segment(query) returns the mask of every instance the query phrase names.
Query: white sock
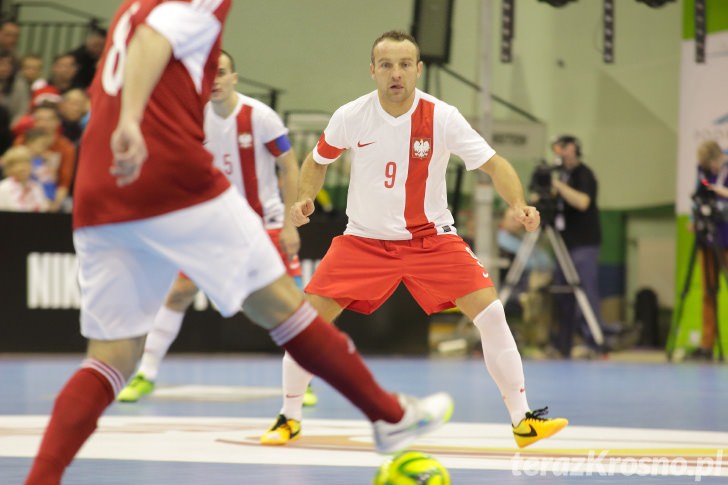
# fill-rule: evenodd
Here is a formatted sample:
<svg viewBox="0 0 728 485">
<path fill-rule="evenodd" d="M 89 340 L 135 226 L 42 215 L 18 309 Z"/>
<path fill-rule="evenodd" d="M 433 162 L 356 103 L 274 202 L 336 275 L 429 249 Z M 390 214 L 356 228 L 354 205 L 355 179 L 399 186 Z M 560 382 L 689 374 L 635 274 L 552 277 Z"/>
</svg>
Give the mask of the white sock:
<svg viewBox="0 0 728 485">
<path fill-rule="evenodd" d="M 138 373 L 143 374 L 145 378 L 152 381 L 156 380 L 161 363 L 171 345 L 176 338 L 180 330 L 185 313 L 174 311 L 163 305 L 155 318 L 152 329 L 147 336 L 144 351 Z"/>
<path fill-rule="evenodd" d="M 525 416 L 529 409 L 525 391 L 525 380 L 521 358 L 514 339 L 507 323 L 503 306 L 500 300 L 496 300 L 475 317 L 474 323 L 480 332 L 485 364 L 491 376 L 500 390 L 513 425 L 517 425 Z"/>
<path fill-rule="evenodd" d="M 314 376 L 303 368 L 286 352 L 283 358 L 282 365 L 283 399 L 283 406 L 280 413 L 293 420 L 302 421 L 302 407 L 304 394 L 308 386 Z"/>
</svg>

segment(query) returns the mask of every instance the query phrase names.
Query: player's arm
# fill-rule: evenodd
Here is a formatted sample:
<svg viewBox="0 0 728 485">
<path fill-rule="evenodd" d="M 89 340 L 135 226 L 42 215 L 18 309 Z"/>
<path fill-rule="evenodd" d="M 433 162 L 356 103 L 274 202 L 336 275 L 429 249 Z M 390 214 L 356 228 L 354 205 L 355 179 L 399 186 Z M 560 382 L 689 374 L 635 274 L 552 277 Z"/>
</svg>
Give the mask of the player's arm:
<svg viewBox="0 0 728 485">
<path fill-rule="evenodd" d="M 141 133 L 140 124 L 148 101 L 152 93 L 172 55 L 172 47 L 168 39 L 147 25 L 140 25 L 136 30 L 128 46 L 124 77 L 124 86 L 121 96 L 121 110 L 118 125 L 112 136 L 112 151 L 115 158 L 110 172 L 116 177 L 118 186 L 127 185 L 138 178 L 142 164 L 147 156 L 147 148 Z"/>
<path fill-rule="evenodd" d="M 570 186 L 566 183 L 555 178 L 552 182 L 553 187 L 566 203 L 580 211 L 586 211 L 589 207 L 591 203 L 591 197 L 586 193 L 578 190 Z"/>
<path fill-rule="evenodd" d="M 291 219 L 291 210 L 293 205 L 296 201 L 299 177 L 299 168 L 295 152 L 292 148 L 275 159 L 277 164 L 282 197 L 285 208 L 284 215 L 284 224 L 281 232 L 280 239 L 282 247 L 286 254 L 290 256 L 296 255 L 300 248 L 300 237 L 295 225 Z"/>
<path fill-rule="evenodd" d="M 522 185 L 516 172 L 510 163 L 504 158 L 495 153 L 487 162 L 480 166 L 480 170 L 489 175 L 493 182 L 495 188 L 498 193 L 515 211 L 515 217 L 524 226 L 527 231 L 533 231 L 537 229 L 540 223 L 540 215 L 537 209 L 526 204 Z"/>
<path fill-rule="evenodd" d="M 314 199 L 323 186 L 327 170 L 328 165 L 317 163 L 313 157 L 313 151 L 304 160 L 301 169 L 298 195 L 298 199 L 293 205 L 291 209 L 291 221 L 298 227 L 307 223 L 310 221 L 309 216 L 314 212 Z"/>
</svg>

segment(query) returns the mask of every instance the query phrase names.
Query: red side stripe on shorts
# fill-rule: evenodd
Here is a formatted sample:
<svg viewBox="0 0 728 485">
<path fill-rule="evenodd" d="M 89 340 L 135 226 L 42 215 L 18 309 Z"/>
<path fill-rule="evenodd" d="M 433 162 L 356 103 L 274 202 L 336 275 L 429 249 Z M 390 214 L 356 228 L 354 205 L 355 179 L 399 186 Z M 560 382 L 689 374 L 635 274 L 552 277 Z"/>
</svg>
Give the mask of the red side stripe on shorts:
<svg viewBox="0 0 728 485">
<path fill-rule="evenodd" d="M 433 150 L 433 134 L 434 104 L 421 98 L 411 120 L 411 133 L 408 176 L 405 185 L 406 196 L 404 213 L 406 228 L 414 238 L 437 234 L 434 224 L 429 221 L 425 213 L 424 204 L 426 187 Z"/>
<path fill-rule="evenodd" d="M 252 124 L 252 107 L 248 105 L 243 105 L 236 119 L 238 137 L 242 134 L 250 134 L 250 142 L 248 146 L 242 147 L 238 139 L 239 158 L 246 198 L 249 204 L 260 217 L 263 217 L 262 205 L 259 194 L 256 167 L 254 136 Z"/>
<path fill-rule="evenodd" d="M 325 138 L 325 133 L 322 134 L 318 143 L 316 149 L 319 155 L 329 160 L 333 160 L 339 157 L 344 150 L 345 149 L 338 148 L 328 144 Z"/>
</svg>

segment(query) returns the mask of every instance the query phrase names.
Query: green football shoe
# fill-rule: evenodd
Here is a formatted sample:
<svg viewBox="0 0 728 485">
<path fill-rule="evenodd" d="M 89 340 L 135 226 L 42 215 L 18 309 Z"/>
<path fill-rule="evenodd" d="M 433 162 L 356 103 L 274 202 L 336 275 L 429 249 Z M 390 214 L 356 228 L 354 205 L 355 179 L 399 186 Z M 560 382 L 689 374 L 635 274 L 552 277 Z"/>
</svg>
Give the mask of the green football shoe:
<svg viewBox="0 0 728 485">
<path fill-rule="evenodd" d="M 151 394 L 155 388 L 155 383 L 152 381 L 145 378 L 143 374 L 137 374 L 119 394 L 116 399 L 121 402 L 136 402 L 143 396 Z"/>
<path fill-rule="evenodd" d="M 302 405 L 305 407 L 313 407 L 317 405 L 318 399 L 316 394 L 311 385 L 309 384 L 304 394 Z"/>
</svg>

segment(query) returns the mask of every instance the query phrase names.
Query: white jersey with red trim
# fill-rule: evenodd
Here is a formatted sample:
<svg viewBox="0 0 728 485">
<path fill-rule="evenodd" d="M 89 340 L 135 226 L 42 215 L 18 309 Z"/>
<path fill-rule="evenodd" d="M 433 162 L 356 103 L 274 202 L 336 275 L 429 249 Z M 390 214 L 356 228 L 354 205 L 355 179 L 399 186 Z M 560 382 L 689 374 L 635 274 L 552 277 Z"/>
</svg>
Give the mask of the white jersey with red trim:
<svg viewBox="0 0 728 485">
<path fill-rule="evenodd" d="M 438 234 L 455 233 L 454 221 L 447 204 L 446 169 L 452 153 L 463 159 L 468 170 L 477 169 L 496 153 L 482 137 L 473 129 L 456 108 L 426 93 L 416 90 L 413 106 L 407 113 L 396 118 L 383 111 L 376 90 L 339 108 L 333 115 L 313 152 L 314 160 L 320 164 L 329 164 L 336 160 L 344 150 L 351 149 L 351 178 L 348 192 L 347 209 L 348 222 L 345 234 L 385 240 L 403 240 Z"/>
<path fill-rule="evenodd" d="M 236 107 L 226 119 L 216 114 L 210 101 L 205 107 L 205 125 L 206 147 L 214 157 L 214 165 L 223 172 L 232 184 L 248 201 L 251 206 L 263 219 L 266 229 L 275 229 L 283 226 L 284 208 L 276 172 L 276 158 L 288 150 L 286 135 L 288 131 L 275 111 L 260 101 L 236 92 L 238 99 Z M 282 136 L 286 141 L 282 144 L 276 143 Z"/>
</svg>

